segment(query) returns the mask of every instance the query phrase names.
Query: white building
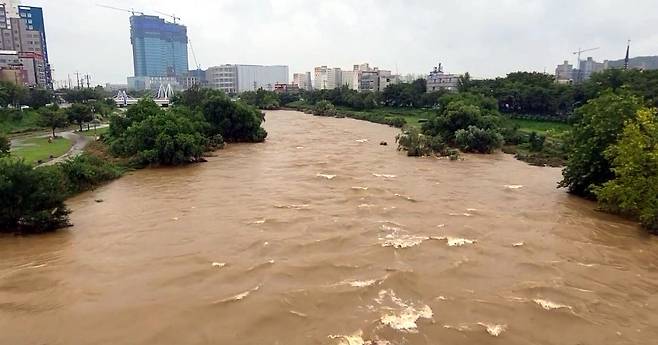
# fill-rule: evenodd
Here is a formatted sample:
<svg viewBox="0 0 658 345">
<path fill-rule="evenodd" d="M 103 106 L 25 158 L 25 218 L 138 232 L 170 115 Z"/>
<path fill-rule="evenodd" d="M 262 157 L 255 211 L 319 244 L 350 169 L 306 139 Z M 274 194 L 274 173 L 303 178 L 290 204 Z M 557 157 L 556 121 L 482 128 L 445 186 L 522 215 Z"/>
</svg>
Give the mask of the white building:
<svg viewBox="0 0 658 345">
<path fill-rule="evenodd" d="M 341 80 L 341 86 L 346 86 L 350 89 L 356 89 L 355 76 L 355 71 L 342 71 Z"/>
<path fill-rule="evenodd" d="M 206 72 L 206 77 L 209 87 L 220 89 L 226 93 L 231 94 L 261 89 L 273 91 L 276 84 L 288 84 L 289 80 L 289 71 L 288 66 L 278 65 L 272 66 L 252 65 L 226 64 L 208 68 Z"/>
<path fill-rule="evenodd" d="M 451 91 L 456 90 L 459 82 L 460 75 L 454 74 L 448 74 L 443 72 L 442 64 L 439 64 L 439 66 L 434 68 L 434 70 L 430 72 L 427 78 L 427 93 L 443 90 Z"/>
<path fill-rule="evenodd" d="M 296 84 L 300 89 L 305 90 L 311 90 L 313 87 L 311 80 L 311 76 L 310 72 L 305 72 L 307 73 L 297 73 L 293 74 L 293 84 Z"/>
<path fill-rule="evenodd" d="M 326 89 L 334 89 L 342 85 L 342 72 L 340 68 L 330 68 L 326 66 L 320 66 L 314 68 L 314 88 L 319 90 Z"/>
</svg>

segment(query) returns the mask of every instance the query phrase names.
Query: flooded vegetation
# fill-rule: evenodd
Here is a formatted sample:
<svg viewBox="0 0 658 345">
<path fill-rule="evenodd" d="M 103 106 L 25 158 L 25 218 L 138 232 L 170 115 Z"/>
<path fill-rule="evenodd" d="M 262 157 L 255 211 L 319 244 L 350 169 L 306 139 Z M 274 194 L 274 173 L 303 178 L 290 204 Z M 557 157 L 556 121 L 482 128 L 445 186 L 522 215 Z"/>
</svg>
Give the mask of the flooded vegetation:
<svg viewBox="0 0 658 345">
<path fill-rule="evenodd" d="M 233 144 L 204 164 L 136 171 L 99 189 L 70 198 L 72 229 L 40 236 L 0 236 L 0 324 L 2 343 L 95 344 L 349 344 L 647 344 L 658 338 L 658 268 L 658 239 L 647 235 L 636 223 L 595 211 L 596 205 L 555 188 L 562 177 L 560 169 L 533 167 L 504 154 L 462 156 L 463 160 L 408 157 L 393 145 L 379 146 L 380 141 L 394 142 L 399 129 L 355 120 L 312 116 L 290 111 L 270 111 L 264 124 L 269 136 L 264 144 Z"/>
</svg>

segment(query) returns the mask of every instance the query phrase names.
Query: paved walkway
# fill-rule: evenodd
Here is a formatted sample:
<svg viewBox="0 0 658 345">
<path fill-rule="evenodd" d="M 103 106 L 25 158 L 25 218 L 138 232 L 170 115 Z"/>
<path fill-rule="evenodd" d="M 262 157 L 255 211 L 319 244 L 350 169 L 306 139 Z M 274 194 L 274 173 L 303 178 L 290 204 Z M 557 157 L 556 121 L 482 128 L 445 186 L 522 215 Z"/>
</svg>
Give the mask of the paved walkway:
<svg viewBox="0 0 658 345">
<path fill-rule="evenodd" d="M 84 136 L 71 131 L 58 133 L 58 135 L 67 139 L 72 140 L 73 144 L 69 151 L 62 155 L 44 163 L 40 164 L 39 167 L 44 166 L 48 166 L 56 164 L 77 156 L 81 154 L 86 146 L 93 139 L 90 137 Z"/>
</svg>

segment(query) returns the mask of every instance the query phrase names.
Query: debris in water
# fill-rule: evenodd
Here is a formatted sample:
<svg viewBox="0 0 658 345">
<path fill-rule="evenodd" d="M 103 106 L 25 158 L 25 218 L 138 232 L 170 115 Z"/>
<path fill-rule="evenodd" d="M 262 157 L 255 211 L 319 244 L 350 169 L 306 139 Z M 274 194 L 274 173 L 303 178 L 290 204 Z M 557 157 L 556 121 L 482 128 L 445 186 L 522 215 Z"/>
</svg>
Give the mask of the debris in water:
<svg viewBox="0 0 658 345">
<path fill-rule="evenodd" d="M 514 247 L 520 247 L 525 245 L 525 242 L 518 242 L 511 245 Z"/>
<path fill-rule="evenodd" d="M 430 239 L 439 240 L 444 240 L 446 241 L 448 246 L 453 247 L 455 246 L 460 247 L 469 244 L 473 244 L 477 242 L 476 240 L 467 239 L 463 238 L 459 238 L 448 236 L 441 236 L 437 237 L 430 237 Z"/>
<path fill-rule="evenodd" d="M 416 200 L 409 196 L 403 195 L 396 193 L 397 194 L 393 194 L 397 197 L 403 198 L 409 201 L 413 202 L 417 201 Z"/>
<path fill-rule="evenodd" d="M 363 339 L 362 336 L 363 334 L 361 330 L 357 331 L 355 334 L 349 336 L 343 335 L 333 335 L 327 336 L 331 339 L 338 339 L 339 341 L 338 345 L 366 345 L 366 343 Z"/>
<path fill-rule="evenodd" d="M 214 262 L 212 263 L 212 267 L 222 268 L 226 266 L 226 263 Z"/>
<path fill-rule="evenodd" d="M 467 211 L 469 212 L 473 212 L 478 210 L 474 208 L 473 208 L 468 208 Z"/>
<path fill-rule="evenodd" d="M 501 334 L 507 329 L 507 325 L 503 324 L 491 324 L 479 322 L 478 325 L 485 327 L 487 332 L 491 335 L 495 337 L 497 337 Z"/>
<path fill-rule="evenodd" d="M 388 145 L 386 141 L 381 141 L 380 144 L 382 146 L 387 146 Z"/>
<path fill-rule="evenodd" d="M 368 187 L 354 186 L 355 187 L 351 187 L 351 189 L 356 190 L 360 190 L 367 191 L 368 189 Z"/>
<path fill-rule="evenodd" d="M 101 203 L 105 201 L 102 199 L 95 199 L 96 204 L 97 203 Z"/>
</svg>

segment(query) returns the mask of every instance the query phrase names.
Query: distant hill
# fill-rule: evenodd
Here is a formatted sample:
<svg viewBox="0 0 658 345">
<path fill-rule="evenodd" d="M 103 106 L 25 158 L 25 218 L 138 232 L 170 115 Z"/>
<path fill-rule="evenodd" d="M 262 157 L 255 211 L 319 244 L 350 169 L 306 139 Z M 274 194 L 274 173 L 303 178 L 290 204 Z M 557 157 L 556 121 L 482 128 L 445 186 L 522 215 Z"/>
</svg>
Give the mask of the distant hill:
<svg viewBox="0 0 658 345">
<path fill-rule="evenodd" d="M 644 57 L 634 57 L 629 60 L 629 67 L 634 68 L 648 70 L 654 70 L 658 69 L 658 56 L 646 56 Z M 619 60 L 615 60 L 607 61 L 609 68 L 622 68 L 624 65 L 624 58 Z"/>
</svg>

